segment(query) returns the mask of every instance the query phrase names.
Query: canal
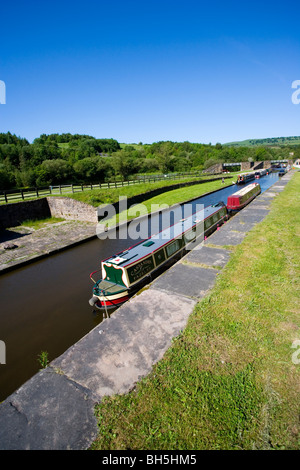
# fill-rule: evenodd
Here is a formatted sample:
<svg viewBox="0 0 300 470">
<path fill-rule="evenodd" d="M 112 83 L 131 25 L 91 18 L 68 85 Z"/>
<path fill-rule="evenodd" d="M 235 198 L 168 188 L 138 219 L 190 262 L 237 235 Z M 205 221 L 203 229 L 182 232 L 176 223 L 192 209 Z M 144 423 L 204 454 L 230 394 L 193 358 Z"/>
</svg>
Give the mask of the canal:
<svg viewBox="0 0 300 470">
<path fill-rule="evenodd" d="M 43 351 L 47 351 L 51 361 L 60 355 L 102 321 L 102 315 L 100 311 L 94 313 L 88 302 L 91 295 L 92 282 L 89 278 L 89 273 L 99 268 L 101 260 L 121 251 L 133 244 L 126 239 L 111 239 L 101 240 L 97 238 L 80 245 L 0 276 L 0 340 L 4 341 L 6 348 L 6 364 L 0 364 L 0 401 L 4 400 L 37 372 L 39 368 L 38 356 Z M 238 190 L 241 186 L 233 185 L 207 196 L 203 196 L 193 203 L 208 205 L 221 201 L 227 204 L 227 197 Z M 273 173 L 258 180 L 263 192 L 278 180 L 278 173 Z M 162 223 L 161 228 L 165 228 Z"/>
</svg>

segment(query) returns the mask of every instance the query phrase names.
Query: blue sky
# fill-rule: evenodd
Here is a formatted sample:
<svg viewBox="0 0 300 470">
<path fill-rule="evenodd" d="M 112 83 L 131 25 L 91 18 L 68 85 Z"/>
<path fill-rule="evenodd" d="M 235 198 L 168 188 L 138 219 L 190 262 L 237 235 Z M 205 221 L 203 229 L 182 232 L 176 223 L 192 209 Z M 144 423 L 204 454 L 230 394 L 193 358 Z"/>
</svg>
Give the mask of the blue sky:
<svg viewBox="0 0 300 470">
<path fill-rule="evenodd" d="M 1 3 L 0 58 L 0 79 L 6 83 L 6 105 L 0 105 L 0 132 L 10 131 L 31 141 L 41 134 L 68 132 L 93 135 L 98 138 L 114 138 L 121 142 L 137 142 L 150 143 L 162 140 L 221 143 L 252 138 L 299 135 L 300 106 L 292 103 L 292 82 L 300 79 L 299 5 L 294 1 L 277 2 L 235 1 L 214 2 L 165 0 L 139 1 L 62 1 L 40 2 L 26 0 Z"/>
</svg>

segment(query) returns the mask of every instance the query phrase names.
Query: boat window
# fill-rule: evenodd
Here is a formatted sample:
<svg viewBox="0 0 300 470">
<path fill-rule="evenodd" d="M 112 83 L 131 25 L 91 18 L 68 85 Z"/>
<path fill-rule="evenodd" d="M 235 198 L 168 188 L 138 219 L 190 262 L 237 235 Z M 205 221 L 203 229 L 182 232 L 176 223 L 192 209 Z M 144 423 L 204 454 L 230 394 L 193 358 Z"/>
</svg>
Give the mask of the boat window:
<svg viewBox="0 0 300 470">
<path fill-rule="evenodd" d="M 166 257 L 165 256 L 164 250 L 162 249 L 154 253 L 154 255 L 156 266 L 160 265 L 164 260 L 165 262 Z"/>
<path fill-rule="evenodd" d="M 181 246 L 180 241 L 178 238 L 177 240 L 176 240 L 166 247 L 167 256 L 169 257 L 175 253 L 175 252 L 179 250 Z"/>
<path fill-rule="evenodd" d="M 209 228 L 211 225 L 211 219 L 209 218 L 210 219 L 206 219 L 205 222 L 205 229 Z"/>
<path fill-rule="evenodd" d="M 184 238 L 187 243 L 193 240 L 194 238 L 195 240 L 196 234 L 196 227 L 193 227 L 191 231 L 188 231 L 188 232 L 184 234 Z"/>
</svg>

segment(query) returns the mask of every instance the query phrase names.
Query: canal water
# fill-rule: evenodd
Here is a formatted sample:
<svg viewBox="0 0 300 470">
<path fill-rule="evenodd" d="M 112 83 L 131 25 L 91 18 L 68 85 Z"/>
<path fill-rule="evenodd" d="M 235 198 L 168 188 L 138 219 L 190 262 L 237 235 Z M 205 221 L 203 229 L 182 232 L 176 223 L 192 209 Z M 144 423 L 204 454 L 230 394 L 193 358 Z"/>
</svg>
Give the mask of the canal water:
<svg viewBox="0 0 300 470">
<path fill-rule="evenodd" d="M 38 357 L 42 351 L 47 351 L 50 361 L 56 358 L 101 322 L 103 318 L 99 310 L 96 314 L 88 303 L 91 293 L 92 283 L 89 277 L 90 272 L 99 269 L 101 260 L 121 251 L 133 244 L 126 239 L 111 239 L 101 240 L 97 238 L 80 245 L 0 276 L 0 340 L 4 341 L 6 348 L 6 364 L 0 364 L 0 401 L 5 399 L 38 371 L 40 366 L 38 361 Z M 220 201 L 227 202 L 227 197 L 242 187 L 233 185 L 210 195 L 199 198 L 194 203 L 207 205 L 216 203 Z M 263 192 L 278 180 L 278 173 L 273 173 L 258 180 Z M 165 228 L 163 222 L 160 229 Z"/>
</svg>

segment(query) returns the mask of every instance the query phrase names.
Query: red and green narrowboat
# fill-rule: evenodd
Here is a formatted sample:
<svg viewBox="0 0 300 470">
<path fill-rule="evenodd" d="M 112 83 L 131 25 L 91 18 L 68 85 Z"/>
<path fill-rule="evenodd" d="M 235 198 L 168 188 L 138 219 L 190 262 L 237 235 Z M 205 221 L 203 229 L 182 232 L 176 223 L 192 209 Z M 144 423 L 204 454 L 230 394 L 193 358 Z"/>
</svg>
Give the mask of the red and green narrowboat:
<svg viewBox="0 0 300 470">
<path fill-rule="evenodd" d="M 165 267 L 173 260 L 180 256 L 195 240 L 210 234 L 229 217 L 226 206 L 223 202 L 219 202 L 193 214 L 177 223 L 120 253 L 102 261 L 100 270 L 91 273 L 90 277 L 94 284 L 93 289 L 93 295 L 89 302 L 91 306 L 101 309 L 114 308 L 125 302 L 144 285 L 149 281 L 151 276 Z M 100 280 L 94 280 L 95 274 L 101 270 Z"/>
</svg>

